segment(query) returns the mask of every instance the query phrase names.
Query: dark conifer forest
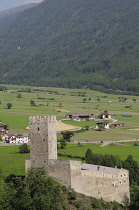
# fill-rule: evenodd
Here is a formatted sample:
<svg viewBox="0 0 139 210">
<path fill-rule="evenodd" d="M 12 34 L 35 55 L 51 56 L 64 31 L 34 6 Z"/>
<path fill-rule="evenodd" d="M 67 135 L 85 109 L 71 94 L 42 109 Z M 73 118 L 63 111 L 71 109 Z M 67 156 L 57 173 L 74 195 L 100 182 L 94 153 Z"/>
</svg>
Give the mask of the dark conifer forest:
<svg viewBox="0 0 139 210">
<path fill-rule="evenodd" d="M 26 10 L 19 14 L 9 23 L 4 27 L 0 26 L 0 84 L 11 84 L 60 87 L 69 88 L 87 88 L 110 93 L 123 93 L 139 95 L 139 1 L 137 0 L 78 0 L 45 0 L 44 2 Z M 3 23 L 8 20 L 3 18 Z"/>
</svg>

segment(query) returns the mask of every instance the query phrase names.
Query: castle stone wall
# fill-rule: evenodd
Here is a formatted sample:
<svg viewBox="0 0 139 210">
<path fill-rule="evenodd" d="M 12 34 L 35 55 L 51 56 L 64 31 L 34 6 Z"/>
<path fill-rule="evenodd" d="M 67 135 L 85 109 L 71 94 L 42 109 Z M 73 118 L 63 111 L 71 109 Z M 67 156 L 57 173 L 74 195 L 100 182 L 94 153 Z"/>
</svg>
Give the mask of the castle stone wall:
<svg viewBox="0 0 139 210">
<path fill-rule="evenodd" d="M 98 198 L 102 198 L 107 201 L 114 201 L 114 200 L 120 203 L 122 203 L 124 199 L 126 197 L 130 199 L 129 190 L 129 186 L 128 171 L 123 169 L 118 169 L 118 172 L 115 174 L 98 171 L 81 170 L 82 190 L 83 191 L 79 193 L 83 193 L 86 195 Z M 126 174 L 126 178 L 125 176 L 121 177 L 122 174 Z"/>
<path fill-rule="evenodd" d="M 127 170 L 94 165 L 88 164 L 83 164 L 79 161 L 65 160 L 57 160 L 57 150 L 56 127 L 56 116 L 46 116 L 44 117 L 30 117 L 30 161 L 28 158 L 25 163 L 26 171 L 32 167 L 43 167 L 48 173 L 48 175 L 54 178 L 59 182 L 71 188 L 80 193 L 98 198 L 102 198 L 107 201 L 116 201 L 122 203 L 126 196 L 130 201 L 129 186 L 129 175 Z"/>
<path fill-rule="evenodd" d="M 71 182 L 70 167 L 70 160 L 49 160 L 49 176 L 53 177 L 54 178 L 59 182 L 67 186 L 67 187 L 71 187 Z"/>
</svg>

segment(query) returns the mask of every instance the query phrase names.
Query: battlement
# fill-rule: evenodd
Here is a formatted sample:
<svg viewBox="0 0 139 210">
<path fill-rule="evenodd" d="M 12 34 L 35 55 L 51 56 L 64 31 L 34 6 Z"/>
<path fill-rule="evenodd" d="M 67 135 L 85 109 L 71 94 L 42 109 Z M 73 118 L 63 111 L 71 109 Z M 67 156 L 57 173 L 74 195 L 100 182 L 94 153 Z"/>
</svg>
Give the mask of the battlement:
<svg viewBox="0 0 139 210">
<path fill-rule="evenodd" d="M 31 116 L 29 119 L 30 123 L 32 123 L 32 124 L 36 122 L 38 123 L 38 120 L 40 122 L 41 121 L 45 121 L 51 123 L 56 122 L 56 116 Z"/>
</svg>

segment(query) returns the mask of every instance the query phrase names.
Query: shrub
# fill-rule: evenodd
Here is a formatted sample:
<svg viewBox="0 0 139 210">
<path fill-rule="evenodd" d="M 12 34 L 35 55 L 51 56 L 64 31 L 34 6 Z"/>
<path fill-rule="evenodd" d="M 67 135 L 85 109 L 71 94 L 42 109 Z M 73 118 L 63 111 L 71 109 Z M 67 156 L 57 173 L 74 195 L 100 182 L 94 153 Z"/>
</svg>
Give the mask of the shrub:
<svg viewBox="0 0 139 210">
<path fill-rule="evenodd" d="M 28 145 L 25 143 L 19 146 L 19 153 L 29 153 L 31 151 L 28 149 Z"/>
<path fill-rule="evenodd" d="M 76 200 L 76 198 L 77 196 L 75 191 L 73 189 L 69 194 L 68 199 L 71 200 Z"/>
<path fill-rule="evenodd" d="M 80 200 L 76 200 L 78 201 L 74 201 L 73 205 L 77 208 L 80 208 L 82 205 L 82 201 Z"/>
</svg>

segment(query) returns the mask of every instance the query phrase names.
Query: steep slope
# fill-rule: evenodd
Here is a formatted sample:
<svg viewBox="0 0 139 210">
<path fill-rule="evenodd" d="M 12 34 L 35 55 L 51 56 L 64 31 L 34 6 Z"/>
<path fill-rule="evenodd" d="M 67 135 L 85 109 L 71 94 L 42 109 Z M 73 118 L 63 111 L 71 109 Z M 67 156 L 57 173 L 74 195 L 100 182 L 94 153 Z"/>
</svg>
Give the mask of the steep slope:
<svg viewBox="0 0 139 210">
<path fill-rule="evenodd" d="M 46 0 L 37 6 L 23 12 L 20 16 L 0 37 L 0 83 L 25 84 L 44 86 L 53 86 L 78 88 L 87 87 L 85 88 L 104 90 L 108 89 L 129 91 L 137 93 L 139 88 L 139 26 L 138 22 L 139 18 L 139 0 L 98 0 Z"/>
<path fill-rule="evenodd" d="M 4 12 L 0 12 L 0 31 L 1 31 L 8 26 L 14 19 L 15 21 L 17 17 L 25 10 L 37 5 L 38 4 L 33 3 L 35 4 L 31 3 L 33 4 L 29 4 L 18 7 L 3 11 Z"/>
</svg>

